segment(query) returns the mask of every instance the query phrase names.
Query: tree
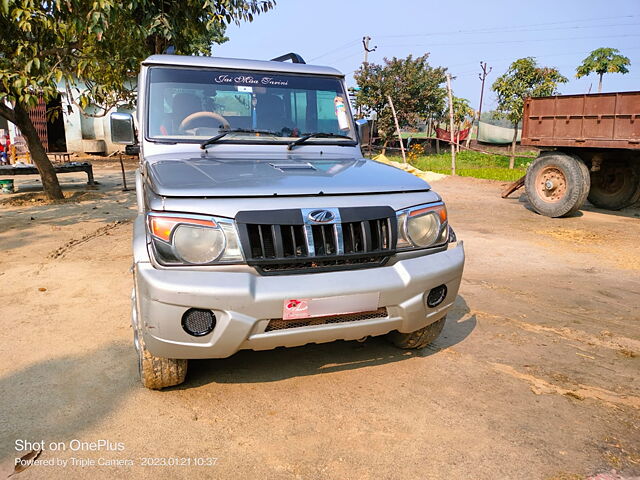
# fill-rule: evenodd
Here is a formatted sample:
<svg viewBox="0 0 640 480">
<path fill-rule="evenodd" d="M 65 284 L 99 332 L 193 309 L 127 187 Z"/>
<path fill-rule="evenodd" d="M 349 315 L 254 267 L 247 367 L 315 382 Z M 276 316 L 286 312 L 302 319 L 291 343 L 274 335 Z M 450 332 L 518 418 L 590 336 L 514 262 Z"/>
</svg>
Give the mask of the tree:
<svg viewBox="0 0 640 480">
<path fill-rule="evenodd" d="M 514 168 L 515 156 L 515 148 L 517 140 L 518 125 L 522 119 L 525 98 L 530 97 L 550 96 L 557 93 L 557 84 L 565 83 L 569 80 L 559 73 L 558 69 L 547 67 L 539 67 L 535 59 L 531 57 L 519 59 L 512 63 L 506 73 L 496 79 L 492 86 L 492 90 L 496 92 L 498 99 L 497 112 L 510 121 L 514 129 L 514 134 L 511 147 L 510 168 Z"/>
<path fill-rule="evenodd" d="M 474 110 L 471 108 L 468 100 L 464 98 L 453 96 L 453 118 L 457 133 L 456 132 L 457 140 L 457 149 L 459 152 L 460 146 L 460 132 L 465 122 L 470 116 L 472 119 L 475 114 Z M 471 135 L 471 131 L 469 131 L 469 138 Z M 470 126 L 472 126 L 472 122 L 470 122 Z"/>
<path fill-rule="evenodd" d="M 63 195 L 54 170 L 29 116 L 29 110 L 37 105 L 39 99 L 47 102 L 57 97 L 59 84 L 65 88 L 68 102 L 82 109 L 92 105 L 102 108 L 103 113 L 120 102 L 135 102 L 135 81 L 140 61 L 150 54 L 163 53 L 170 44 L 178 54 L 209 54 L 212 43 L 223 43 L 226 24 L 252 21 L 254 16 L 274 8 L 275 0 L 99 0 L 89 2 L 82 0 L 1 0 L 0 7 L 0 116 L 15 124 L 25 137 L 33 159 L 40 173 L 45 193 L 49 199 L 62 199 Z"/>
<path fill-rule="evenodd" d="M 457 128 L 459 130 L 461 129 L 464 123 L 469 117 L 473 117 L 475 114 L 474 110 L 471 108 L 468 100 L 464 98 L 453 96 L 453 111 L 454 121 Z"/>
<path fill-rule="evenodd" d="M 598 48 L 590 53 L 583 61 L 581 65 L 576 70 L 576 77 L 581 78 L 595 72 L 599 75 L 598 93 L 602 93 L 602 81 L 604 73 L 618 73 L 625 74 L 629 72 L 627 66 L 631 65 L 629 58 L 619 54 L 619 50 L 612 48 Z"/>
<path fill-rule="evenodd" d="M 392 113 L 387 100 L 387 95 L 392 98 L 396 111 L 400 128 L 414 126 L 421 117 L 427 116 L 430 112 L 443 110 L 446 91 L 441 85 L 445 82 L 445 75 L 446 69 L 441 67 L 431 67 L 427 62 L 428 54 L 414 58 L 410 55 L 404 59 L 393 58 L 389 60 L 385 57 L 383 65 L 378 64 L 364 63 L 359 70 L 355 72 L 354 77 L 359 87 L 356 93 L 356 107 L 361 108 L 366 113 L 375 112 L 377 116 L 378 130 L 383 142 L 383 154 L 395 128 Z"/>
</svg>

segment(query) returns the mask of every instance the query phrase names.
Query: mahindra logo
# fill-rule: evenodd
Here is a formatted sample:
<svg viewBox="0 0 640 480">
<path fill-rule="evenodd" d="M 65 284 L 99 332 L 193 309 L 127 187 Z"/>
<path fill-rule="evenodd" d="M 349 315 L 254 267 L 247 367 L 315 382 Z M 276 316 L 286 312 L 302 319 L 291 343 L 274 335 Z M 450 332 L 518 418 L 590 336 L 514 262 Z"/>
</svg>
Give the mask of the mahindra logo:
<svg viewBox="0 0 640 480">
<path fill-rule="evenodd" d="M 314 210 L 308 214 L 308 219 L 316 223 L 329 223 L 335 219 L 334 213 L 328 210 Z"/>
</svg>

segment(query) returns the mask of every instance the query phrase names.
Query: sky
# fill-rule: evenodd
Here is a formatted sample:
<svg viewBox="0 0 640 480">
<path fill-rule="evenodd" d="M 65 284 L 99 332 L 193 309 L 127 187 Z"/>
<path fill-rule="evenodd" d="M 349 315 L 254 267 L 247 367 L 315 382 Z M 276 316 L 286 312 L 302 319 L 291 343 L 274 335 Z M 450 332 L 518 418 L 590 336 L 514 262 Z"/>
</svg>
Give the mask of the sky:
<svg viewBox="0 0 640 480">
<path fill-rule="evenodd" d="M 558 88 L 561 94 L 597 93 L 597 75 L 575 79 L 575 69 L 593 49 L 604 47 L 616 48 L 631 60 L 630 73 L 604 75 L 603 92 L 640 90 L 640 0 L 538 0 L 534 2 L 513 0 L 461 0 L 457 1 L 383 0 L 278 0 L 275 9 L 259 16 L 251 22 L 227 28 L 228 43 L 213 46 L 213 56 L 238 58 L 269 59 L 292 51 L 301 55 L 307 63 L 331 66 L 346 74 L 348 86 L 355 86 L 352 74 L 363 62 L 362 36 L 371 36 L 370 47 L 378 46 L 368 57 L 369 62 L 382 63 L 384 57 L 430 54 L 429 63 L 433 66 L 446 66 L 455 78 L 452 85 L 455 95 L 469 100 L 475 110 L 479 103 L 481 84 L 479 77 L 481 60 L 493 68 L 486 79 L 483 112 L 495 108 L 496 100 L 490 86 L 498 76 L 505 72 L 512 61 L 527 56 L 535 57 L 541 66 L 555 67 L 570 80 Z"/>
</svg>

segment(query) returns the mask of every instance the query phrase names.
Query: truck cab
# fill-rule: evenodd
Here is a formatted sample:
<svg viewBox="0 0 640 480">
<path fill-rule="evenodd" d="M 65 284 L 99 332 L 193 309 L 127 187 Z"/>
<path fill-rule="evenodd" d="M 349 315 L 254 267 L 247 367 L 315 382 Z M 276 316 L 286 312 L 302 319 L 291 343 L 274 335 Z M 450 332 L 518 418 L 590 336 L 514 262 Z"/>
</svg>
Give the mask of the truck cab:
<svg viewBox="0 0 640 480">
<path fill-rule="evenodd" d="M 424 181 L 401 170 L 362 157 L 360 138 L 366 134 L 366 122 L 354 122 L 342 73 L 330 67 L 306 65 L 298 55 L 292 55 L 269 61 L 166 55 L 154 55 L 143 61 L 138 86 L 137 137 L 132 116 L 121 113 L 111 114 L 112 136 L 116 143 L 140 145 L 140 167 L 136 173 L 137 214 L 133 235 L 133 263 L 132 322 L 141 378 L 145 387 L 157 389 L 184 382 L 189 358 L 226 358 L 243 349 L 259 350 L 385 335 L 400 348 L 422 348 L 439 336 L 459 288 L 464 262 L 464 249 L 451 228 L 443 199 Z"/>
</svg>

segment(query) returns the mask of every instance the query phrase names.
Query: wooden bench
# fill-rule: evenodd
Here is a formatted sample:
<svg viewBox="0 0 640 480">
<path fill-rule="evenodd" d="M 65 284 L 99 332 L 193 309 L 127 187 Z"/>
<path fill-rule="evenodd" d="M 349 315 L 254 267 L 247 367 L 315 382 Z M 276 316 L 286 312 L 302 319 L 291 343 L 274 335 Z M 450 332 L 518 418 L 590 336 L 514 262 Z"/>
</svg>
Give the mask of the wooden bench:
<svg viewBox="0 0 640 480">
<path fill-rule="evenodd" d="M 53 164 L 56 174 L 62 173 L 85 172 L 88 177 L 87 185 L 97 185 L 98 183 L 94 181 L 92 166 L 92 164 L 87 162 L 68 162 L 70 163 L 58 164 Z M 35 166 L 28 165 L 24 166 L 9 165 L 0 166 L 0 177 L 8 176 L 27 175 L 36 175 L 40 173 Z"/>
<path fill-rule="evenodd" d="M 71 153 L 67 152 L 66 152 L 51 152 L 53 153 L 48 153 L 48 156 L 53 156 L 53 161 L 57 163 L 57 162 L 62 163 L 68 163 L 72 160 L 70 159 Z"/>
</svg>

